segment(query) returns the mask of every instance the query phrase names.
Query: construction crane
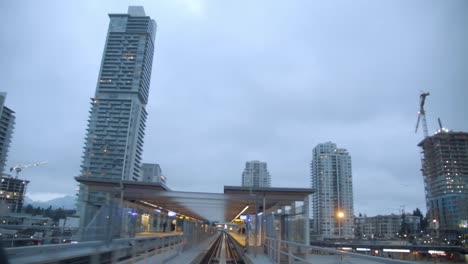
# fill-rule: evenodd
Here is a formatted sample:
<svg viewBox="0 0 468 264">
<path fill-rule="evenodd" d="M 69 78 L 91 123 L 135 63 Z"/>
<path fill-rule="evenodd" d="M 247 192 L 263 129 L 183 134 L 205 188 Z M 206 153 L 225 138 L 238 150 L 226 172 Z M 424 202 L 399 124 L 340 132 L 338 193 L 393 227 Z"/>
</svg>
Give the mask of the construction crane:
<svg viewBox="0 0 468 264">
<path fill-rule="evenodd" d="M 19 174 L 23 169 L 31 167 L 36 167 L 48 163 L 48 161 L 44 161 L 44 162 L 29 164 L 23 165 L 25 164 L 18 164 L 10 168 L 10 172 L 14 171 L 16 172 L 15 179 L 17 179 L 19 175 Z"/>
<path fill-rule="evenodd" d="M 425 139 L 427 136 L 428 138 L 428 131 L 427 124 L 424 107 L 426 97 L 430 95 L 431 94 L 427 92 L 421 92 L 420 97 L 420 109 L 418 113 L 418 117 L 416 125 L 415 133 L 417 133 L 420 121 L 422 120 L 423 130 Z"/>
</svg>

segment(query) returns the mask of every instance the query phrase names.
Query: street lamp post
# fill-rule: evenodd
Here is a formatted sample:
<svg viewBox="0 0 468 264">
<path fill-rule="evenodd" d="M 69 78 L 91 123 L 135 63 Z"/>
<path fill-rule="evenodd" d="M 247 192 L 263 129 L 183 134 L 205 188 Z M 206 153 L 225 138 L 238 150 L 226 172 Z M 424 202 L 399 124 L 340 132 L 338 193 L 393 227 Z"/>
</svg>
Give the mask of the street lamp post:
<svg viewBox="0 0 468 264">
<path fill-rule="evenodd" d="M 338 222 L 338 228 L 339 238 L 341 238 L 341 222 L 345 215 L 343 211 L 342 212 L 341 210 L 337 212 Z"/>
<path fill-rule="evenodd" d="M 434 219 L 432 220 L 434 231 L 435 229 L 435 236 L 438 241 L 439 238 L 439 224 L 437 220 L 438 219 Z"/>
</svg>

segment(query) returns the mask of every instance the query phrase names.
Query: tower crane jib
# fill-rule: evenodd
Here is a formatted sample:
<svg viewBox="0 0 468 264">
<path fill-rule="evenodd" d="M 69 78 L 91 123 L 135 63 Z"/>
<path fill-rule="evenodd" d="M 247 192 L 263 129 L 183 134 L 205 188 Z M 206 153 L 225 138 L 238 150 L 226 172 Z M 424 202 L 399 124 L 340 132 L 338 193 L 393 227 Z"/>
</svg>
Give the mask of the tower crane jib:
<svg viewBox="0 0 468 264">
<path fill-rule="evenodd" d="M 424 107 L 426 97 L 430 95 L 430 93 L 426 92 L 421 92 L 420 97 L 420 109 L 418 113 L 418 117 L 416 126 L 415 133 L 417 133 L 420 121 L 422 122 L 424 136 L 425 138 L 428 137 L 428 133 L 427 122 Z"/>
<path fill-rule="evenodd" d="M 16 178 L 18 178 L 19 174 L 23 169 L 31 167 L 36 167 L 48 163 L 48 161 L 46 161 L 42 162 L 29 164 L 18 164 L 10 168 L 10 172 L 16 171 L 15 177 Z"/>
</svg>

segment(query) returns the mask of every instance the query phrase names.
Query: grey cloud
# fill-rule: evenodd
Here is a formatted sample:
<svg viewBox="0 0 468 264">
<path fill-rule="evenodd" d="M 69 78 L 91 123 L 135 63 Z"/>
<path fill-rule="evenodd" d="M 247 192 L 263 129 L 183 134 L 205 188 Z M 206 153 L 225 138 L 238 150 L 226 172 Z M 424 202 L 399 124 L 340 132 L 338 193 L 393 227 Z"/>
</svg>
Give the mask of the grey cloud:
<svg viewBox="0 0 468 264">
<path fill-rule="evenodd" d="M 256 159 L 267 161 L 274 186 L 303 187 L 310 185 L 309 166 L 312 148 L 318 143 L 332 141 L 349 150 L 352 157 L 355 194 L 355 211 L 369 214 L 396 212 L 401 204 L 407 204 L 407 208 L 425 205 L 418 146 L 423 134 L 414 135 L 419 89 L 432 92 L 426 103 L 430 130 L 434 131 L 439 115 L 448 128 L 467 131 L 465 99 L 468 95 L 468 34 L 467 1 L 410 1 L 302 1 L 291 3 L 265 1 L 225 2 L 202 2 L 200 13 L 196 13 L 179 1 L 164 2 L 139 1 L 158 23 L 144 151 L 144 161 L 160 163 L 171 188 L 178 190 L 221 192 L 223 185 L 239 185 L 245 160 Z M 62 191 L 72 195 L 76 186 L 72 176 L 78 176 L 89 106 L 89 97 L 93 97 L 108 23 L 107 13 L 125 12 L 128 2 L 90 1 L 71 3 L 52 1 L 26 1 L 19 3 L 1 2 L 0 30 L 4 33 L 0 47 L 6 51 L 0 65 L 4 78 L 0 78 L 0 87 L 8 93 L 7 105 L 16 111 L 17 123 L 8 163 L 50 160 L 47 166 L 24 171 L 26 177 L 55 182 L 55 186 L 32 182 L 29 190 L 36 192 Z"/>
</svg>

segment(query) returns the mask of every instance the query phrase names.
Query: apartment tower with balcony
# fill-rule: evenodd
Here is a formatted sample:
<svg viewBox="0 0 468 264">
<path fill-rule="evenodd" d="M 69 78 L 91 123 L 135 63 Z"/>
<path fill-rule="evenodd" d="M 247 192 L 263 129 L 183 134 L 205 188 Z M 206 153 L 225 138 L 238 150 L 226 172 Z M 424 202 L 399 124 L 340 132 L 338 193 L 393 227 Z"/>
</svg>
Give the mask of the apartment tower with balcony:
<svg viewBox="0 0 468 264">
<path fill-rule="evenodd" d="M 91 105 L 81 167 L 81 177 L 87 177 L 108 180 L 141 181 L 142 173 L 141 169 L 142 163 L 143 143 L 147 113 L 145 109 L 148 102 L 156 31 L 156 22 L 145 14 L 143 7 L 129 6 L 128 13 L 120 14 L 109 14 L 110 21 L 94 97 L 91 100 Z M 99 193 L 91 193 L 84 186 L 80 186 L 79 201 L 84 206 L 80 206 L 80 213 L 82 218 L 82 226 L 87 224 L 101 205 L 106 203 L 106 195 Z"/>
<path fill-rule="evenodd" d="M 352 182 L 352 175 L 351 158 L 346 149 L 338 148 L 336 144 L 331 142 L 319 144 L 313 149 L 313 156 L 311 164 L 311 186 L 315 191 L 310 197 L 310 213 L 312 232 L 312 238 L 317 239 L 333 239 L 350 238 L 354 237 L 353 189 Z"/>
<path fill-rule="evenodd" d="M 242 174 L 242 187 L 253 187 L 257 188 L 262 187 L 271 187 L 271 177 L 267 169 L 267 163 L 256 160 L 246 162 L 245 168 Z"/>
</svg>

